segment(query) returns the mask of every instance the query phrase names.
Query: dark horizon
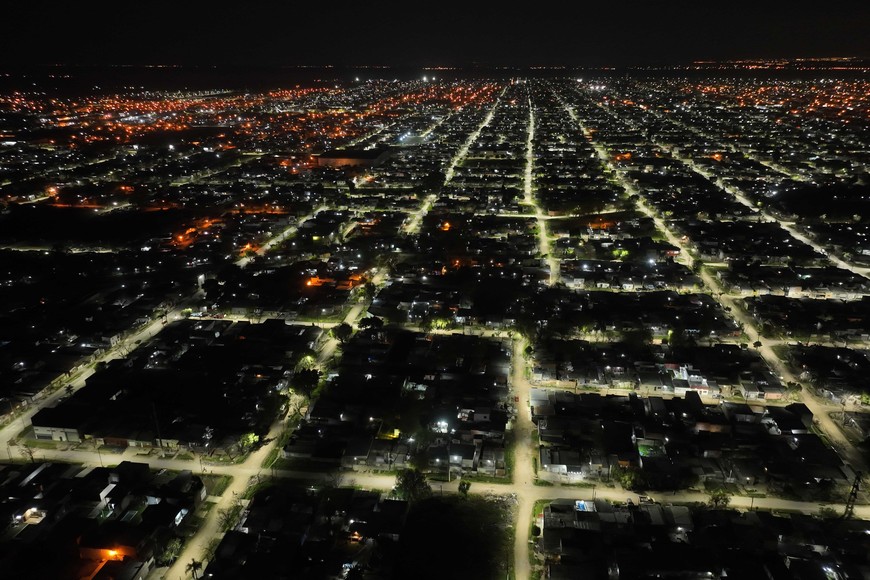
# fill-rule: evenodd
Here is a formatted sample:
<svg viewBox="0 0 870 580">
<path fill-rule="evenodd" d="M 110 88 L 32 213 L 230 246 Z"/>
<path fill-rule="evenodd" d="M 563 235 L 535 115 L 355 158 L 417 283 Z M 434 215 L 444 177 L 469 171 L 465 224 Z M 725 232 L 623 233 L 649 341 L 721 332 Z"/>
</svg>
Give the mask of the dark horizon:
<svg viewBox="0 0 870 580">
<path fill-rule="evenodd" d="M 518 66 L 614 67 L 686 64 L 701 60 L 837 57 L 870 57 L 866 34 L 870 20 L 870 5 L 853 1 L 829 1 L 822 10 L 801 10 L 786 2 L 754 3 L 739 1 L 710 5 L 679 1 L 662 4 L 628 1 L 614 7 L 563 6 L 557 3 L 536 3 L 534 11 L 446 2 L 416 8 L 416 13 L 393 1 L 370 4 L 340 2 L 329 5 L 258 5 L 221 11 L 204 2 L 189 2 L 181 6 L 160 0 L 148 4 L 144 11 L 116 8 L 112 2 L 80 2 L 74 9 L 51 2 L 40 1 L 6 7 L 4 17 L 6 28 L 0 42 L 0 65 L 83 65 L 316 66 L 336 65 L 418 67 Z"/>
</svg>

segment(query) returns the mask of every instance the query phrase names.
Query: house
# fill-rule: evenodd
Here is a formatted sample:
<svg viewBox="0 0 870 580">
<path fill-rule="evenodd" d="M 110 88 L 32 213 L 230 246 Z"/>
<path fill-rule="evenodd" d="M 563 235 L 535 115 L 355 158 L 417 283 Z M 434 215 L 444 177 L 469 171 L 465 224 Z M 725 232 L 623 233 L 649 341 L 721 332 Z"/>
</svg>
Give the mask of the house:
<svg viewBox="0 0 870 580">
<path fill-rule="evenodd" d="M 31 419 L 35 438 L 41 440 L 49 440 L 61 442 L 80 442 L 84 439 L 82 431 L 84 421 L 81 410 L 64 407 L 47 407 L 38 411 Z"/>
<path fill-rule="evenodd" d="M 449 458 L 451 466 L 456 466 L 460 467 L 464 470 L 472 470 L 475 466 L 478 450 L 477 446 L 470 444 L 451 444 L 449 450 Z"/>
<path fill-rule="evenodd" d="M 370 449 L 366 459 L 366 466 L 373 469 L 382 469 L 387 470 L 404 468 L 409 457 L 410 453 L 408 446 L 395 440 L 379 439 L 375 439 L 371 441 Z"/>
<path fill-rule="evenodd" d="M 155 561 L 152 557 L 144 561 L 129 559 L 121 560 L 108 560 L 104 562 L 97 573 L 93 576 L 91 580 L 146 580 L 155 566 Z"/>
<path fill-rule="evenodd" d="M 584 466 L 579 452 L 568 448 L 550 447 L 541 446 L 539 449 L 539 464 L 541 469 L 554 473 L 562 475 L 578 475 L 584 473 Z"/>
<path fill-rule="evenodd" d="M 633 427 L 630 423 L 619 421 L 614 421 L 606 420 L 601 423 L 603 431 L 603 451 L 609 456 L 615 457 L 619 465 L 623 467 L 636 466 L 639 464 L 639 457 L 635 442 L 635 437 Z"/>
<path fill-rule="evenodd" d="M 494 476 L 502 476 L 506 475 L 506 471 L 504 453 L 504 448 L 495 444 L 485 442 L 482 447 L 480 452 L 480 456 L 477 467 L 478 473 Z"/>
<path fill-rule="evenodd" d="M 119 521 L 107 521 L 98 527 L 80 536 L 78 540 L 80 558 L 87 560 L 123 560 L 128 558 L 135 560 L 146 560 L 151 557 L 149 545 L 150 533 L 141 527 Z"/>
</svg>

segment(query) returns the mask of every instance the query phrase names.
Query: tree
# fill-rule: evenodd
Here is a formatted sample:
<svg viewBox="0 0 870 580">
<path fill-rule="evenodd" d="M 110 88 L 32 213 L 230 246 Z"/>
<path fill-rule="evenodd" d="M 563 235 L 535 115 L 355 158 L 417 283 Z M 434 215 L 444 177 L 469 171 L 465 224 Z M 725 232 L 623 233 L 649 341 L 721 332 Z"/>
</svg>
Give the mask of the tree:
<svg viewBox="0 0 870 580">
<path fill-rule="evenodd" d="M 430 455 L 427 445 L 418 444 L 416 451 L 412 453 L 409 463 L 416 469 L 421 470 L 428 467 L 430 459 Z"/>
<path fill-rule="evenodd" d="M 332 335 L 343 344 L 350 338 L 353 332 L 353 328 L 348 324 L 343 322 L 332 329 Z"/>
<path fill-rule="evenodd" d="M 192 577 L 196 580 L 199 572 L 203 566 L 203 562 L 192 559 L 186 566 L 186 572 L 192 575 Z"/>
<path fill-rule="evenodd" d="M 242 449 L 244 451 L 250 450 L 260 439 L 259 435 L 251 432 L 241 435 L 239 441 L 239 445 Z"/>
<path fill-rule="evenodd" d="M 460 481 L 458 488 L 459 493 L 464 497 L 467 497 L 471 484 L 470 482 L 466 481 L 462 480 L 464 481 Z"/>
<path fill-rule="evenodd" d="M 437 191 L 442 187 L 446 180 L 446 174 L 440 170 L 432 170 L 422 178 L 422 186 L 425 191 Z"/>
<path fill-rule="evenodd" d="M 163 562 L 169 564 L 175 561 L 181 553 L 183 545 L 181 538 L 173 537 L 167 542 L 160 559 Z"/>
<path fill-rule="evenodd" d="M 305 399 L 298 397 L 292 397 L 288 405 L 288 411 L 287 416 L 289 421 L 296 421 L 304 418 L 307 405 Z"/>
<path fill-rule="evenodd" d="M 643 326 L 636 328 L 627 328 L 620 331 L 622 341 L 634 350 L 640 350 L 649 346 L 653 339 L 653 333 L 648 327 Z"/>
<path fill-rule="evenodd" d="M 35 460 L 35 450 L 27 444 L 22 444 L 19 449 L 19 452 L 23 457 L 28 459 L 32 464 Z"/>
<path fill-rule="evenodd" d="M 294 390 L 307 397 L 311 396 L 319 381 L 320 373 L 314 369 L 304 369 L 294 373 L 291 384 Z"/>
<path fill-rule="evenodd" d="M 306 370 L 315 368 L 317 364 L 317 354 L 314 350 L 308 349 L 303 349 L 297 354 L 295 366 L 296 370 Z"/>
<path fill-rule="evenodd" d="M 710 492 L 710 497 L 708 502 L 710 506 L 715 509 L 722 509 L 727 508 L 731 501 L 731 497 L 725 489 L 718 489 Z"/>
<path fill-rule="evenodd" d="M 840 518 L 840 515 L 835 509 L 828 506 L 821 506 L 818 511 L 818 517 L 828 520 Z"/>
<path fill-rule="evenodd" d="M 363 329 L 367 328 L 378 329 L 382 328 L 384 323 L 382 318 L 372 316 L 362 319 L 358 324 L 359 328 Z"/>
<path fill-rule="evenodd" d="M 613 476 L 620 484 L 624 489 L 636 491 L 645 489 L 647 486 L 647 481 L 644 473 L 638 468 L 630 467 L 632 468 L 622 468 L 614 471 Z"/>
<path fill-rule="evenodd" d="M 450 328 L 452 326 L 452 322 L 450 319 L 442 317 L 436 317 L 432 318 L 427 318 L 421 326 L 426 330 L 442 330 Z"/>
<path fill-rule="evenodd" d="M 363 287 L 364 297 L 366 301 L 372 301 L 376 297 L 378 290 L 377 286 L 371 282 L 367 282 Z"/>
<path fill-rule="evenodd" d="M 623 471 L 620 479 L 620 483 L 624 488 L 632 491 L 636 491 L 646 489 L 647 485 L 646 476 L 640 469 L 635 468 L 631 468 Z"/>
<path fill-rule="evenodd" d="M 237 497 L 231 506 L 227 508 L 218 511 L 218 523 L 221 531 L 226 532 L 231 530 L 234 528 L 238 521 L 242 511 L 242 506 L 240 501 Z"/>
<path fill-rule="evenodd" d="M 762 346 L 762 342 L 758 340 L 753 343 L 753 346 L 756 350 L 761 348 Z"/>
<path fill-rule="evenodd" d="M 392 493 L 397 497 L 412 502 L 419 499 L 423 499 L 431 495 L 431 487 L 428 483 L 424 474 L 419 469 L 402 469 L 397 476 L 395 486 Z"/>
<path fill-rule="evenodd" d="M 68 384 L 65 388 L 65 393 L 68 397 L 74 393 L 74 388 L 72 384 Z"/>
</svg>

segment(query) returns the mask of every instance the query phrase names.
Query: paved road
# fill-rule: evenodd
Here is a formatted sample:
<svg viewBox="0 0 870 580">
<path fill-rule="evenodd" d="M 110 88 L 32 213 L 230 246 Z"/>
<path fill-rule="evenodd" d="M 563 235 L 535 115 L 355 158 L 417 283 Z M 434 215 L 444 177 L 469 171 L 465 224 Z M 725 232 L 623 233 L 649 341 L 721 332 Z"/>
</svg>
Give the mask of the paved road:
<svg viewBox="0 0 870 580">
<path fill-rule="evenodd" d="M 537 496 L 537 488 L 534 484 L 535 476 L 533 465 L 537 451 L 532 444 L 532 437 L 535 427 L 531 419 L 530 396 L 530 385 L 526 378 L 525 349 L 528 343 L 525 339 L 514 340 L 511 378 L 514 394 L 518 399 L 516 421 L 514 427 L 515 453 L 513 481 L 512 489 L 509 493 L 515 493 L 517 498 L 517 516 L 515 528 L 514 567 L 517 578 L 529 578 L 531 574 L 528 553 L 529 549 L 528 538 L 528 531 L 531 524 L 531 511 Z M 487 486 L 480 486 L 485 491 Z"/>
<path fill-rule="evenodd" d="M 483 129 L 489 125 L 496 111 L 507 88 L 506 86 L 501 92 L 479 126 L 472 132 L 453 158 L 448 168 L 445 173 L 445 185 L 449 184 L 452 180 L 455 174 L 455 169 L 467 156 L 471 146 L 475 143 Z"/>
<path fill-rule="evenodd" d="M 544 487 L 534 484 L 533 458 L 536 451 L 531 438 L 534 428 L 530 418 L 529 397 L 530 385 L 525 376 L 526 368 L 524 357 L 525 339 L 516 339 L 513 346 L 512 383 L 515 395 L 519 398 L 517 418 L 514 426 L 516 443 L 514 481 L 509 484 L 472 483 L 471 493 L 504 495 L 515 494 L 517 501 L 517 510 L 514 563 L 517 578 L 530 578 L 528 532 L 532 516 L 531 510 L 536 500 L 566 497 L 590 499 L 593 495 L 613 501 L 639 501 L 638 495 L 621 489 L 599 486 L 594 489 L 558 486 Z M 281 477 L 309 480 L 316 479 L 331 480 L 330 474 L 264 469 L 260 467 L 275 442 L 256 451 L 241 465 L 205 465 L 205 469 L 214 473 L 234 476 L 231 485 L 211 510 L 202 527 L 186 545 L 184 552 L 165 577 L 173 580 L 186 578 L 185 567 L 192 558 L 199 560 L 211 541 L 219 536 L 218 511 L 230 507 L 235 499 L 234 493 L 242 495 L 251 478 L 273 475 Z M 83 449 L 64 451 L 39 449 L 37 459 L 75 461 L 90 465 L 116 463 L 122 460 L 143 460 L 132 448 L 119 455 L 99 454 L 93 450 Z M 825 504 L 795 502 L 773 498 L 755 498 L 733 497 L 733 507 L 747 508 L 794 510 L 812 514 Z M 385 491 L 391 490 L 395 480 L 394 476 L 351 472 L 343 475 L 340 483 Z M 146 460 L 155 469 L 191 470 L 198 471 L 198 462 L 148 456 Z M 666 503 L 673 502 L 706 501 L 708 496 L 702 493 L 681 492 L 676 494 L 658 495 L 652 494 L 653 499 Z M 449 483 L 439 484 L 436 489 L 445 493 L 457 492 L 458 480 Z M 870 518 L 870 506 L 857 506 L 856 513 L 859 517 Z M 279 421 L 271 429 L 269 437 L 276 439 L 283 426 Z M 6 436 L 17 429 L 8 427 L 1 433 Z M 143 336 L 155 329 L 147 328 L 142 331 Z M 842 511 L 843 506 L 831 506 Z"/>
<path fill-rule="evenodd" d="M 185 544 L 182 553 L 163 578 L 183 580 L 187 577 L 186 566 L 193 559 L 202 560 L 211 542 L 221 537 L 220 520 L 220 511 L 230 509 L 235 501 L 239 501 L 248 487 L 252 477 L 257 478 L 270 476 L 269 470 L 260 467 L 276 443 L 284 427 L 283 418 L 273 424 L 266 438 L 272 442 L 251 453 L 241 466 L 203 466 L 217 474 L 231 475 L 233 479 L 227 489 L 209 512 L 202 525 L 192 537 Z"/>
<path fill-rule="evenodd" d="M 535 485 L 534 461 L 537 451 L 531 442 L 535 427 L 531 420 L 529 403 L 530 385 L 527 379 L 524 353 L 526 340 L 514 339 L 511 384 L 519 403 L 513 434 L 516 443 L 513 482 L 508 484 L 472 483 L 471 493 L 514 494 L 518 500 L 514 552 L 514 568 L 517 579 L 530 578 L 528 532 L 535 500 L 570 497 L 590 499 L 593 495 L 613 501 L 639 501 L 638 495 L 616 487 L 585 488 Z M 246 489 L 251 479 L 272 475 L 289 478 L 330 480 L 330 474 L 298 471 L 262 469 L 261 464 L 275 446 L 284 425 L 279 420 L 271 428 L 268 436 L 272 441 L 252 454 L 240 465 L 203 465 L 210 472 L 233 476 L 233 482 L 209 513 L 203 525 L 186 545 L 181 557 L 165 576 L 174 580 L 188 577 L 184 569 L 191 559 L 200 560 L 209 543 L 220 536 L 218 517 L 220 510 L 228 508 Z M 154 468 L 200 470 L 199 462 L 137 455 L 135 449 L 112 455 L 81 447 L 65 451 L 38 449 L 37 459 L 75 461 L 90 465 L 116 463 L 122 460 L 146 461 Z M 524 185 L 525 202 L 532 208 L 539 227 L 541 255 L 547 254 L 550 265 L 551 284 L 559 280 L 559 261 L 550 255 L 545 216 L 535 198 L 533 181 L 535 116 L 530 102 Z M 805 392 L 801 399 L 813 412 L 825 433 L 857 468 L 867 468 L 829 416 L 832 407 L 814 399 Z M 816 513 L 822 504 L 795 502 L 773 498 L 755 499 L 736 497 L 731 501 L 734 507 L 791 510 Z M 106 361 L 119 358 L 160 331 L 164 323 L 159 318 L 137 330 L 97 360 Z M 751 334 L 757 335 L 755 321 L 736 304 L 736 297 L 721 293 L 720 283 L 707 272 L 702 272 L 702 279 L 712 293 Z M 610 162 L 610 155 L 602 144 L 597 142 L 571 108 L 566 106 L 568 112 L 582 130 L 601 159 L 629 194 L 638 193 L 631 182 Z M 386 491 L 393 488 L 394 476 L 352 472 L 342 475 L 342 483 Z M 478 127 L 459 150 L 448 168 L 445 184 L 451 181 L 455 172 L 482 131 L 491 121 L 500 103 L 503 91 Z M 670 242 L 681 249 L 680 262 L 692 267 L 694 261 L 685 242 L 678 238 L 643 200 L 639 199 L 637 206 L 640 211 L 651 217 Z M 771 367 L 787 381 L 796 380 L 771 347 L 783 341 L 763 341 L 759 351 Z M 436 198 L 429 195 L 404 227 L 407 234 L 416 234 Z M 707 501 L 708 495 L 695 492 L 680 492 L 652 497 L 664 503 L 671 502 Z M 294 225 L 272 237 L 257 252 L 261 256 L 292 235 L 298 226 Z M 62 389 L 47 396 L 22 415 L 25 423 L 38 409 L 55 403 L 64 393 Z M 22 423 L 17 420 L 0 430 L 0 449 L 20 431 Z M 69 384 L 78 389 L 94 371 L 89 365 L 70 377 Z M 365 312 L 365 303 L 359 302 L 351 308 L 344 321 L 353 326 Z M 327 342 L 319 356 L 321 363 L 333 357 L 337 343 L 333 340 Z M 459 480 L 437 485 L 441 492 L 456 493 Z M 870 506 L 857 506 L 856 515 L 870 519 Z M 480 330 L 474 333 L 486 336 L 502 336 L 503 330 Z M 382 268 L 372 280 L 380 285 L 386 274 Z M 180 306 L 168 314 L 170 320 L 180 316 Z M 326 207 L 321 207 L 299 220 L 300 224 Z M 243 257 L 237 263 L 244 268 L 251 261 Z M 702 176 L 701 169 L 683 161 Z M 727 187 L 716 180 L 717 185 L 728 191 Z M 438 331 L 445 333 L 458 333 L 463 331 Z M 738 199 L 743 194 L 731 192 Z"/>
<path fill-rule="evenodd" d="M 534 108 L 529 97 L 529 117 L 525 159 L 526 163 L 524 174 L 524 183 L 523 187 L 524 197 L 523 203 L 533 208 L 538 230 L 538 240 L 540 256 L 547 261 L 549 272 L 548 285 L 553 286 L 561 280 L 561 268 L 560 261 L 551 251 L 547 220 L 542 209 L 535 196 L 534 179 L 534 161 L 535 157 L 534 150 L 535 121 Z"/>
<path fill-rule="evenodd" d="M 867 471 L 867 466 L 863 457 L 850 443 L 845 435 L 831 419 L 828 412 L 805 388 L 801 393 L 800 400 L 812 411 L 819 426 L 828 438 L 835 443 L 835 447 L 856 470 Z M 730 310 L 731 315 L 743 324 L 744 331 L 751 336 L 760 336 L 757 326 L 757 322 L 740 307 L 733 298 L 725 293 L 720 282 L 703 269 L 700 276 L 709 290 L 709 295 L 719 302 L 722 307 Z M 572 109 L 566 107 L 570 115 L 578 124 L 597 152 L 603 164 L 607 165 L 627 192 L 632 195 L 640 193 L 632 183 L 625 176 L 622 170 L 614 165 L 607 150 L 597 142 Z M 688 244 L 681 238 L 676 236 L 638 194 L 638 209 L 653 218 L 658 229 L 666 235 L 669 242 L 680 249 L 680 259 L 689 267 L 693 266 L 695 261 L 691 256 Z M 786 382 L 800 382 L 774 351 L 771 344 L 762 341 L 763 346 L 758 351 L 770 367 Z M 739 191 L 729 186 L 699 167 L 691 160 L 673 156 L 689 168 L 735 197 L 742 204 L 753 207 L 750 201 Z M 860 270 L 835 259 L 834 262 L 858 274 L 863 274 Z M 667 146 L 652 142 L 656 146 L 667 152 Z M 608 115 L 614 115 L 609 109 L 598 104 Z M 824 252 L 817 244 L 810 244 L 819 251 Z M 766 216 L 770 220 L 774 220 L 771 216 Z"/>
<path fill-rule="evenodd" d="M 289 237 L 294 234 L 303 223 L 314 217 L 320 212 L 329 208 L 325 205 L 321 205 L 308 214 L 302 217 L 294 223 L 275 235 L 266 240 L 254 253 L 258 256 L 263 256 L 273 248 L 284 241 Z M 244 268 L 252 261 L 253 257 L 243 256 L 234 263 L 238 266 Z"/>
</svg>

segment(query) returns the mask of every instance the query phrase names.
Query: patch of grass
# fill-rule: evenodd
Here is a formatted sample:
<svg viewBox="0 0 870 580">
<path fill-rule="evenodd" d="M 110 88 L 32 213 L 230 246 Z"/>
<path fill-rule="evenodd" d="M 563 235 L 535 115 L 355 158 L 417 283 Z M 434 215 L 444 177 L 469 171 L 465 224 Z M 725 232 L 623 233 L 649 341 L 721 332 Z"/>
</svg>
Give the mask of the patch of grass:
<svg viewBox="0 0 870 580">
<path fill-rule="evenodd" d="M 278 460 L 280 452 L 280 448 L 278 446 L 274 446 L 269 452 L 261 463 L 261 467 L 266 468 L 272 467 L 274 463 Z"/>
<path fill-rule="evenodd" d="M 207 474 L 201 476 L 208 495 L 219 496 L 225 492 L 232 480 L 232 476 L 226 475 L 213 475 Z"/>
<path fill-rule="evenodd" d="M 532 515 L 527 533 L 527 538 L 530 540 L 534 540 L 533 529 L 536 524 L 536 515 L 542 512 L 546 506 L 550 504 L 552 500 L 536 500 L 532 509 Z M 542 578 L 542 572 L 536 568 L 539 564 L 539 563 L 534 550 L 531 545 L 528 554 L 529 561 L 531 568 L 531 578 L 536 580 Z"/>
<path fill-rule="evenodd" d="M 226 465 L 235 465 L 243 463 L 247 458 L 249 454 L 245 453 L 231 457 L 227 455 L 211 455 L 204 459 L 207 464 Z"/>
<path fill-rule="evenodd" d="M 436 472 L 432 473 L 427 473 L 426 476 L 427 480 L 431 481 L 444 482 L 448 482 L 448 478 L 446 473 L 440 472 Z M 452 482 L 452 477 L 451 480 Z"/>
<path fill-rule="evenodd" d="M 207 513 L 203 512 L 196 512 L 190 516 L 185 519 L 182 525 L 192 536 L 196 531 L 201 528 L 206 518 Z"/>
<path fill-rule="evenodd" d="M 396 577 L 422 580 L 463 577 L 484 580 L 502 580 L 510 569 L 512 560 L 512 547 L 509 508 L 503 501 L 491 500 L 472 495 L 465 497 L 451 495 L 434 497 L 414 503 L 408 515 L 397 555 L 395 570 Z"/>
<path fill-rule="evenodd" d="M 376 475 L 393 476 L 397 476 L 402 469 L 395 469 L 383 470 L 371 469 L 371 473 Z M 455 476 L 451 479 L 455 480 L 456 478 Z"/>
<path fill-rule="evenodd" d="M 474 474 L 470 474 L 468 475 L 463 475 L 461 479 L 471 482 L 487 483 L 508 485 L 512 482 L 508 477 L 502 477 Z"/>
<path fill-rule="evenodd" d="M 553 487 L 555 484 L 547 480 L 537 479 L 535 479 L 533 483 L 537 486 L 546 487 Z"/>
<path fill-rule="evenodd" d="M 301 459 L 288 459 L 278 457 L 272 466 L 272 468 L 279 470 L 314 472 L 329 472 L 337 470 L 337 466 L 331 465 L 309 460 Z"/>
<path fill-rule="evenodd" d="M 190 461 L 194 460 L 194 456 L 192 453 L 188 452 L 184 452 L 176 455 L 175 458 L 177 460 Z"/>
<path fill-rule="evenodd" d="M 233 529 L 238 522 L 244 508 L 240 503 L 235 503 L 224 510 L 220 510 L 218 514 L 219 522 L 219 527 L 222 532 L 227 532 Z"/>
<path fill-rule="evenodd" d="M 533 506 L 532 511 L 532 516 L 530 522 L 529 528 L 527 532 L 529 539 L 533 538 L 532 534 L 533 526 L 536 525 L 536 518 L 537 514 L 543 512 L 544 508 L 552 502 L 552 500 L 546 499 L 544 500 L 536 500 Z"/>
<path fill-rule="evenodd" d="M 58 442 L 34 439 L 27 439 L 23 441 L 27 446 L 34 449 L 38 449 L 55 450 L 58 448 Z"/>
<path fill-rule="evenodd" d="M 269 488 L 275 484 L 270 480 L 263 480 L 258 482 L 251 484 L 245 491 L 242 496 L 242 499 L 250 500 L 258 493 L 263 490 Z"/>
<path fill-rule="evenodd" d="M 211 539 L 202 555 L 202 560 L 206 562 L 213 560 L 218 547 L 223 537 Z"/>
<path fill-rule="evenodd" d="M 127 447 L 111 446 L 107 445 L 103 445 L 99 447 L 100 453 L 122 454 L 126 451 Z"/>
<path fill-rule="evenodd" d="M 515 433 L 511 433 L 509 437 L 506 437 L 505 452 L 505 466 L 508 480 L 512 482 L 515 470 L 515 450 L 516 444 L 515 437 L 516 437 Z"/>
<path fill-rule="evenodd" d="M 203 513 L 207 513 L 211 511 L 217 503 L 212 501 L 208 501 L 208 500 L 201 503 L 199 507 L 199 511 Z"/>
</svg>

